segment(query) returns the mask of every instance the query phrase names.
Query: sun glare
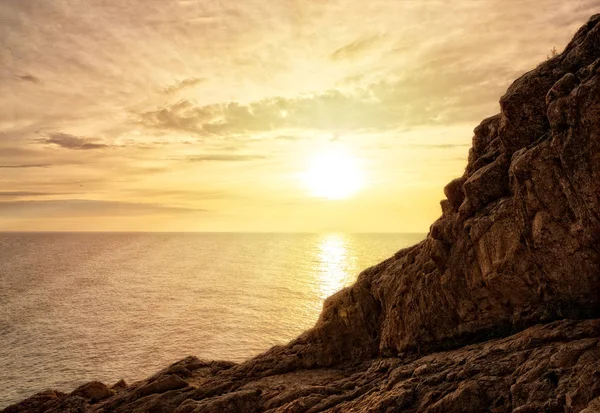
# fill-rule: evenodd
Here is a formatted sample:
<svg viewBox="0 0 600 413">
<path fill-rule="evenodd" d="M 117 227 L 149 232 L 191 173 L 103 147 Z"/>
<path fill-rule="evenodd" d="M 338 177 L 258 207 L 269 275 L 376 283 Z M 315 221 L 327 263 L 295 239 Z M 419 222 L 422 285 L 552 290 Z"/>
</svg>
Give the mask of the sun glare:
<svg viewBox="0 0 600 413">
<path fill-rule="evenodd" d="M 361 189 L 363 185 L 363 175 L 358 160 L 352 155 L 341 149 L 330 150 L 319 153 L 312 158 L 307 169 L 302 176 L 303 182 L 313 196 L 334 200 L 347 198 L 353 195 Z"/>
</svg>

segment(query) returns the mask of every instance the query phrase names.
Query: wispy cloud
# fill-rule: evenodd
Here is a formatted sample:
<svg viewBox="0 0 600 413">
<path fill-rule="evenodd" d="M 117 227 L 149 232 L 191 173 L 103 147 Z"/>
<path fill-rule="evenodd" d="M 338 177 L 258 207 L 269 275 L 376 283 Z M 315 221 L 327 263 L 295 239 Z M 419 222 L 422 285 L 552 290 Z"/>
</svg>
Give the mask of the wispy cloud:
<svg viewBox="0 0 600 413">
<path fill-rule="evenodd" d="M 0 202 L 0 211 L 5 218 L 10 216 L 19 217 L 38 216 L 41 214 L 48 217 L 103 217 L 118 216 L 141 215 L 153 215 L 170 214 L 193 213 L 203 212 L 205 210 L 199 209 L 177 207 L 154 204 L 97 200 L 67 199 L 61 200 L 27 200 L 5 201 Z"/>
<path fill-rule="evenodd" d="M 199 84 L 205 80 L 201 78 L 187 78 L 165 88 L 164 91 L 165 94 L 174 94 L 182 90 Z"/>
<path fill-rule="evenodd" d="M 371 36 L 363 37 L 356 40 L 346 45 L 341 47 L 331 54 L 330 57 L 333 60 L 351 59 L 361 55 L 364 52 L 368 50 L 377 43 L 383 37 L 380 35 L 373 35 Z"/>
<path fill-rule="evenodd" d="M 209 113 L 210 107 L 196 107 L 193 103 L 186 100 L 182 100 L 178 102 L 152 111 L 148 111 L 140 114 L 140 123 L 148 127 L 159 130 L 170 130 L 174 131 L 198 133 L 202 131 L 202 124 L 209 121 L 213 118 L 213 114 Z"/>
<path fill-rule="evenodd" d="M 464 148 L 468 148 L 472 145 L 468 144 L 421 144 L 409 143 L 404 146 L 413 148 L 430 149 L 445 149 Z"/>
<path fill-rule="evenodd" d="M 136 197 L 147 198 L 175 199 L 188 200 L 204 200 L 227 199 L 236 197 L 240 197 L 228 190 L 190 190 L 182 189 L 178 190 L 147 189 L 141 190 L 132 191 L 131 194 Z"/>
<path fill-rule="evenodd" d="M 17 75 L 15 76 L 18 80 L 31 83 L 39 84 L 41 83 L 41 79 L 33 75 L 29 74 L 24 74 L 20 75 Z"/>
<path fill-rule="evenodd" d="M 52 164 L 19 164 L 15 165 L 0 165 L 0 168 L 47 168 L 53 166 Z"/>
<path fill-rule="evenodd" d="M 289 129 L 333 131 L 385 130 L 443 123 L 449 125 L 456 124 L 487 116 L 495 112 L 502 83 L 488 76 L 483 68 L 471 70 L 469 79 L 464 77 L 464 66 L 470 65 L 469 60 L 457 58 L 459 62 L 448 67 L 444 76 L 439 76 L 437 72 L 427 71 L 413 77 L 394 81 L 381 81 L 348 93 L 333 89 L 320 93 L 301 96 L 294 98 L 274 97 L 243 104 L 236 102 L 207 105 L 197 105 L 190 101 L 185 100 L 140 114 L 141 123 L 149 128 L 161 131 L 174 131 L 192 133 L 201 136 L 225 136 L 234 134 L 253 133 Z M 484 88 L 474 88 L 474 82 L 489 82 Z"/>
<path fill-rule="evenodd" d="M 48 137 L 39 139 L 40 142 L 56 145 L 63 148 L 73 150 L 91 150 L 108 148 L 110 146 L 99 142 L 98 144 L 98 139 L 78 137 L 74 135 L 63 133 L 53 133 L 48 135 Z"/>
<path fill-rule="evenodd" d="M 298 141 L 302 140 L 307 139 L 306 137 L 293 135 L 278 135 L 273 138 L 273 139 L 277 140 L 288 141 Z"/>
<path fill-rule="evenodd" d="M 0 197 L 30 197 L 43 196 L 47 196 L 66 195 L 66 193 L 59 193 L 43 192 L 21 191 L 0 191 Z"/>
<path fill-rule="evenodd" d="M 235 162 L 257 160 L 265 159 L 266 157 L 262 155 L 256 155 L 248 154 L 250 155 L 236 154 L 209 154 L 205 155 L 199 155 L 186 157 L 185 160 L 189 162 Z"/>
</svg>

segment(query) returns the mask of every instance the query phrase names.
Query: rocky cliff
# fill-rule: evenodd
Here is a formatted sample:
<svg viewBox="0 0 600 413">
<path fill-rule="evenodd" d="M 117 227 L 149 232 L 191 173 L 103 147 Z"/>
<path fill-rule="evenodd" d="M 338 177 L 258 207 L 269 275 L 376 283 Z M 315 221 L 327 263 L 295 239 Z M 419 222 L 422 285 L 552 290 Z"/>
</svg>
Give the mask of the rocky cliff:
<svg viewBox="0 0 600 413">
<path fill-rule="evenodd" d="M 110 389 L 100 383 L 90 383 L 69 394 L 47 391 L 8 408 L 4 412 L 166 412 L 189 413 L 218 412 L 393 412 L 397 411 L 456 412 L 593 412 L 600 411 L 600 318 L 600 219 L 600 15 L 595 15 L 579 30 L 564 52 L 517 79 L 500 100 L 501 113 L 484 120 L 475 130 L 465 174 L 446 185 L 441 218 L 433 224 L 426 240 L 361 273 L 356 283 L 327 299 L 317 325 L 284 347 L 276 347 L 242 364 L 203 361 L 189 357 L 142 382 L 128 386 L 122 382 Z"/>
</svg>

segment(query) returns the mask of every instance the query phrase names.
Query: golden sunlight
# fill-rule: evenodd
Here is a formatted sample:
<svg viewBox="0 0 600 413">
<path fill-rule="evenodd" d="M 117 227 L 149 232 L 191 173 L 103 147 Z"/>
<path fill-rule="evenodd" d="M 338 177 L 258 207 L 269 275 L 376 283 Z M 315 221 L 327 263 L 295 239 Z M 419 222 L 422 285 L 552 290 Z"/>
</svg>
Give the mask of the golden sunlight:
<svg viewBox="0 0 600 413">
<path fill-rule="evenodd" d="M 304 184 L 313 196 L 334 200 L 347 198 L 355 194 L 362 188 L 364 181 L 364 177 L 357 158 L 340 148 L 336 148 L 321 152 L 314 156 L 311 160 L 306 171 L 302 175 L 302 180 Z"/>
<path fill-rule="evenodd" d="M 321 297 L 325 299 L 350 283 L 350 274 L 347 267 L 351 260 L 348 254 L 347 241 L 343 235 L 337 234 L 327 234 L 322 237 L 319 242 L 319 272 L 321 275 L 320 283 Z"/>
</svg>

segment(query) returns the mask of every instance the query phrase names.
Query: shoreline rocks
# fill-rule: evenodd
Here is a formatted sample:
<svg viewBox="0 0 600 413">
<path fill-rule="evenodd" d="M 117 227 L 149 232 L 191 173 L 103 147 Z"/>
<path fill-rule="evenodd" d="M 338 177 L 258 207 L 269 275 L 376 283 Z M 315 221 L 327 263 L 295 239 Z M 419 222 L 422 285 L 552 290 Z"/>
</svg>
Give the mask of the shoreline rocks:
<svg viewBox="0 0 600 413">
<path fill-rule="evenodd" d="M 151 378 L 137 383 L 103 400 L 90 401 L 73 393 L 43 392 L 6 409 L 5 413 L 26 412 L 156 412 L 194 413 L 213 412 L 268 412 L 272 413 L 303 412 L 487 412 L 595 412 L 600 401 L 600 319 L 588 320 L 563 320 L 532 327 L 514 335 L 467 346 L 454 350 L 423 355 L 408 354 L 397 357 L 381 357 L 354 363 L 344 363 L 330 368 L 302 369 L 285 372 L 249 372 L 244 364 L 211 362 L 189 357 L 156 374 Z"/>
</svg>

